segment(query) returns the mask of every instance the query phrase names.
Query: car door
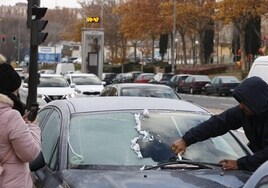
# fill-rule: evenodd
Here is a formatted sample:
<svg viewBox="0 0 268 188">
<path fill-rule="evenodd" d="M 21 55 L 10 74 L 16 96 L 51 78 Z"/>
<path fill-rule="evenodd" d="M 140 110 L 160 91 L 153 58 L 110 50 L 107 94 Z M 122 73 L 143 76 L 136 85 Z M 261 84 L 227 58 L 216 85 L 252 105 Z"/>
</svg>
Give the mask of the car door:
<svg viewBox="0 0 268 188">
<path fill-rule="evenodd" d="M 35 186 L 37 187 L 41 186 L 42 187 L 56 187 L 61 184 L 62 181 L 58 173 L 57 174 L 59 167 L 59 160 L 61 159 L 59 156 L 59 145 L 61 126 L 61 115 L 58 110 L 56 110 L 44 109 L 38 113 L 38 118 L 40 123 L 41 135 L 41 141 L 42 151 L 46 166 L 40 169 L 33 173 L 34 175 L 33 177 Z"/>
<path fill-rule="evenodd" d="M 220 78 L 217 77 L 214 81 L 212 89 L 212 93 L 217 94 L 219 93 L 220 82 Z"/>
</svg>

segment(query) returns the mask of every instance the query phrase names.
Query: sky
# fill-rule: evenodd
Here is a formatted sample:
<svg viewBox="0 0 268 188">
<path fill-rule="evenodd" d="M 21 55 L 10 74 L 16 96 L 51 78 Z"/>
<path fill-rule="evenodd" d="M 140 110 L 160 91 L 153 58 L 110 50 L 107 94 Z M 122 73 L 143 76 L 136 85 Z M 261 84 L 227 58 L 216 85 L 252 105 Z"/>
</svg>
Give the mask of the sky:
<svg viewBox="0 0 268 188">
<path fill-rule="evenodd" d="M 40 6 L 42 7 L 55 8 L 55 6 L 70 8 L 80 8 L 80 6 L 77 2 L 76 0 L 40 0 Z M 10 5 L 12 6 L 20 2 L 25 3 L 29 2 L 26 0 L 0 0 L 0 6 L 3 5 Z"/>
</svg>

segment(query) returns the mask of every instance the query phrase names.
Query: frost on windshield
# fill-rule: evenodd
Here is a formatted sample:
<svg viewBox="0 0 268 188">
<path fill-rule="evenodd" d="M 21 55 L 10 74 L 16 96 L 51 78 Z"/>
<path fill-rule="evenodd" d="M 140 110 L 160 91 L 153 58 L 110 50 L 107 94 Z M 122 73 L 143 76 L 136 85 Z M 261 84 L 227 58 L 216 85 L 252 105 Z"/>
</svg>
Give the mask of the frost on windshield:
<svg viewBox="0 0 268 188">
<path fill-rule="evenodd" d="M 140 135 L 141 136 L 136 137 L 131 140 L 131 149 L 137 154 L 139 159 L 142 159 L 143 157 L 141 153 L 139 143 L 138 145 L 138 140 L 141 139 L 142 139 L 143 142 L 150 142 L 154 140 L 154 139 L 153 135 L 150 135 L 149 131 L 143 130 L 142 129 L 142 122 L 151 117 L 150 116 L 149 111 L 146 109 L 144 109 L 142 115 L 140 113 L 136 114 L 134 114 L 135 121 L 136 125 L 135 128 Z"/>
</svg>

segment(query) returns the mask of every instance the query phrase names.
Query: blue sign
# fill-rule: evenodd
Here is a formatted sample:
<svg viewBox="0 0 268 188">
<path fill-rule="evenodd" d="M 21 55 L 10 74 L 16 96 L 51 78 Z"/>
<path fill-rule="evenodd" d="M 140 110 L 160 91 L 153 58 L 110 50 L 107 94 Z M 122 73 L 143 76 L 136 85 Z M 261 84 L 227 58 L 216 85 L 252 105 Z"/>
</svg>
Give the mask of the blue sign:
<svg viewBox="0 0 268 188">
<path fill-rule="evenodd" d="M 61 54 L 59 53 L 38 53 L 38 62 L 41 63 L 50 63 L 61 62 Z"/>
</svg>

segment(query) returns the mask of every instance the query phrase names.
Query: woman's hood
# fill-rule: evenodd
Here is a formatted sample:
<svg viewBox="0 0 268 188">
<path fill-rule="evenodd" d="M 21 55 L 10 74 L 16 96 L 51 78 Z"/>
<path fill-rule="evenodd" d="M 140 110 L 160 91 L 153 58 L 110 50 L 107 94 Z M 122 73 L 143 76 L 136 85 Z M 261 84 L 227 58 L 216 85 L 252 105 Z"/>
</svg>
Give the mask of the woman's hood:
<svg viewBox="0 0 268 188">
<path fill-rule="evenodd" d="M 255 76 L 256 77 L 251 77 L 246 79 L 239 85 L 235 88 L 234 93 L 234 97 L 239 103 L 242 102 L 249 108 L 258 115 L 268 110 L 268 84 L 260 78 Z"/>
</svg>

